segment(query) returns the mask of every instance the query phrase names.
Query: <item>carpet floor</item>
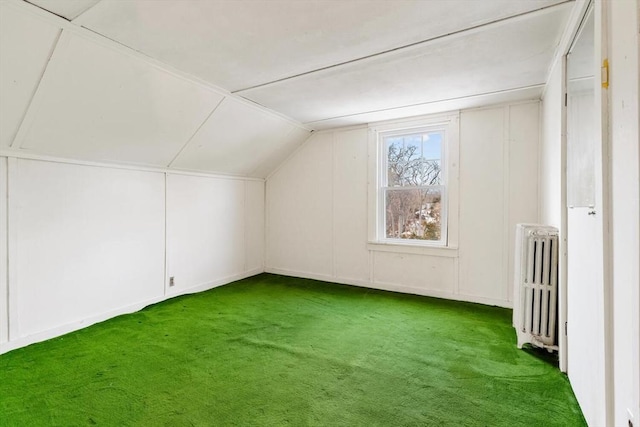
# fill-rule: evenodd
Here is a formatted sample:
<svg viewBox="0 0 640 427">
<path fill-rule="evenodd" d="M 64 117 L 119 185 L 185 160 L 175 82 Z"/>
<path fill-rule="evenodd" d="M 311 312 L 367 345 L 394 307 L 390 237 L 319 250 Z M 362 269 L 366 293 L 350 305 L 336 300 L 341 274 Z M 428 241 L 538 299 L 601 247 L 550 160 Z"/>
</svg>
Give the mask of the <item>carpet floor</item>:
<svg viewBox="0 0 640 427">
<path fill-rule="evenodd" d="M 510 310 L 494 307 L 372 290 L 309 280 L 264 274 L 201 293 L 178 297 L 45 342 L 18 349 L 0 356 L 0 425 L 9 426 L 313 426 L 586 426 L 566 376 L 557 369 L 557 360 L 545 351 L 516 349 Z"/>
</svg>

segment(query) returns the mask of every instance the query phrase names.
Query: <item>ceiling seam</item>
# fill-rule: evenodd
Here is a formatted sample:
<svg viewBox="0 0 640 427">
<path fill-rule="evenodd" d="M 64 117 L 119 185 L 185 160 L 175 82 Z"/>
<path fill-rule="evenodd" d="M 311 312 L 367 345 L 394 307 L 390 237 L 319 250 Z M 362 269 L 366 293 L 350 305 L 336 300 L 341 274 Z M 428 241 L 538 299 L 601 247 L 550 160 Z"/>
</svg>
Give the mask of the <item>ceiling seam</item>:
<svg viewBox="0 0 640 427">
<path fill-rule="evenodd" d="M 280 170 L 294 157 L 299 153 L 308 142 L 316 133 L 315 131 L 311 131 L 307 137 L 296 147 L 291 151 L 289 153 L 285 158 L 281 160 L 279 164 L 274 167 L 265 177 L 265 181 L 267 181 L 276 174 Z"/>
<path fill-rule="evenodd" d="M 24 140 L 24 138 L 29 129 L 23 129 L 26 120 L 33 108 L 37 108 L 37 105 L 34 106 L 34 102 L 41 88 L 43 80 L 51 63 L 51 61 L 57 49 L 64 30 L 58 28 L 58 32 L 53 43 L 45 65 L 40 74 L 37 84 L 30 97 L 27 107 L 24 112 L 15 133 L 12 138 L 9 148 L 16 148 L 20 149 Z M 27 125 L 31 126 L 28 122 Z"/>
<path fill-rule="evenodd" d="M 267 161 L 265 161 L 261 162 L 258 166 L 254 167 L 248 174 L 250 176 L 255 176 L 256 172 L 260 170 L 263 165 L 263 164 L 268 162 L 268 158 Z M 295 128 L 292 127 L 292 128 L 280 134 L 282 135 L 281 140 L 286 141 L 289 136 L 295 131 Z"/>
<path fill-rule="evenodd" d="M 50 12 L 25 0 L 0 0 L 16 10 L 34 15 L 66 31 L 90 41 L 133 57 L 146 63 L 150 66 L 183 80 L 210 90 L 221 96 L 230 98 L 238 101 L 262 112 L 286 121 L 299 128 L 309 131 L 311 130 L 301 122 L 279 112 L 261 105 L 240 95 L 235 94 L 215 84 L 181 70 L 152 57 L 144 53 L 79 24 L 79 22 L 70 21 L 65 18 Z"/>
<path fill-rule="evenodd" d="M 265 163 L 267 163 L 275 157 L 279 157 L 279 151 L 283 151 L 281 146 L 280 150 L 276 150 L 276 154 L 274 157 L 273 155 L 265 161 L 264 161 L 258 166 L 253 169 L 248 175 L 251 176 L 256 176 L 261 169 Z M 289 139 L 294 133 L 297 130 L 293 127 L 283 134 L 280 140 L 284 141 L 288 141 Z M 272 171 L 280 165 L 283 161 L 285 160 L 281 158 L 280 162 L 275 166 L 270 168 Z M 310 130 L 305 140 L 315 131 Z M 265 178 L 271 174 L 271 172 L 267 172 L 265 175 Z M 288 156 L 285 157 L 288 158 Z"/>
<path fill-rule="evenodd" d="M 512 20 L 522 18 L 529 15 L 562 7 L 566 4 L 574 2 L 576 0 L 564 0 L 562 2 L 532 10 L 512 15 L 459 30 L 443 34 L 426 39 L 390 49 L 371 54 L 308 71 L 267 82 L 231 91 L 232 95 L 277 84 L 286 81 L 316 73 L 375 58 L 388 55 L 399 51 L 446 40 L 450 38 L 463 35 L 467 33 L 471 33 L 490 26 L 499 25 Z"/>
<path fill-rule="evenodd" d="M 49 13 L 55 16 L 68 22 L 72 21 L 71 20 L 63 16 L 50 11 L 36 4 L 31 2 L 28 0 L 23 0 L 30 5 L 39 9 L 47 13 Z"/>
<path fill-rule="evenodd" d="M 304 124 L 288 116 L 271 109 L 260 104 L 239 94 L 236 94 L 203 79 L 175 67 L 107 36 L 101 33 L 70 21 L 70 28 L 78 35 L 86 38 L 93 42 L 100 42 L 104 46 L 116 50 L 121 53 L 126 54 L 143 61 L 155 68 L 171 75 L 175 77 L 207 89 L 214 92 L 223 97 L 230 97 L 235 100 L 239 101 L 263 112 L 287 121 L 296 126 L 303 129 L 308 130 Z"/>
<path fill-rule="evenodd" d="M 576 0 L 576 4 L 567 20 L 564 30 L 560 37 L 558 44 L 555 50 L 553 58 L 548 67 L 545 82 L 549 82 L 553 71 L 560 61 L 563 61 L 563 58 L 568 50 L 579 28 L 579 23 L 576 22 L 578 21 L 582 22 L 583 17 L 590 3 L 590 0 Z M 543 99 L 547 89 L 546 84 L 542 96 Z"/>
<path fill-rule="evenodd" d="M 98 0 L 93 4 L 89 6 L 89 7 L 82 11 L 72 18 L 69 20 L 72 22 L 76 21 L 79 18 L 87 12 L 92 9 L 98 4 L 102 1 L 100 0 Z"/>
<path fill-rule="evenodd" d="M 589 13 L 593 7 L 593 2 L 588 0 L 587 4 L 586 9 L 584 13 L 581 18 L 576 31 L 569 43 L 568 49 L 566 55 L 570 54 L 574 48 L 577 40 L 582 33 L 586 24 L 585 23 L 589 18 Z"/>
<path fill-rule="evenodd" d="M 420 103 L 410 104 L 394 107 L 374 110 L 332 117 L 324 119 L 307 122 L 304 122 L 305 125 L 314 126 L 312 125 L 327 121 L 359 116 L 369 114 L 379 113 L 407 108 L 424 106 L 428 105 L 476 98 L 485 96 L 489 96 L 503 94 L 524 90 L 542 88 L 547 84 L 543 82 L 531 85 L 489 92 L 467 96 L 443 99 Z"/>
<path fill-rule="evenodd" d="M 209 120 L 211 117 L 227 97 L 223 97 L 215 106 L 212 110 L 203 121 L 197 128 L 178 152 L 169 163 L 166 168 L 172 168 L 173 164 L 178 158 L 182 153 L 189 145 L 200 130 Z"/>
</svg>

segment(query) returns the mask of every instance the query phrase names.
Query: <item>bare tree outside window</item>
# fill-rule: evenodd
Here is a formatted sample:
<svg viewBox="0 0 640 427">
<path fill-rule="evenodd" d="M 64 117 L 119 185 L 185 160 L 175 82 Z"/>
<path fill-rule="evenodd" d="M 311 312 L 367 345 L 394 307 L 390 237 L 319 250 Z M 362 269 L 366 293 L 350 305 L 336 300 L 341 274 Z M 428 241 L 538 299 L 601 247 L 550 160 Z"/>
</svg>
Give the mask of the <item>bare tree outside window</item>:
<svg viewBox="0 0 640 427">
<path fill-rule="evenodd" d="M 386 137 L 387 183 L 385 190 L 385 233 L 387 238 L 401 239 L 440 240 L 442 236 L 441 206 L 443 193 L 441 164 L 442 156 L 442 142 L 443 136 L 441 132 L 430 132 Z"/>
</svg>

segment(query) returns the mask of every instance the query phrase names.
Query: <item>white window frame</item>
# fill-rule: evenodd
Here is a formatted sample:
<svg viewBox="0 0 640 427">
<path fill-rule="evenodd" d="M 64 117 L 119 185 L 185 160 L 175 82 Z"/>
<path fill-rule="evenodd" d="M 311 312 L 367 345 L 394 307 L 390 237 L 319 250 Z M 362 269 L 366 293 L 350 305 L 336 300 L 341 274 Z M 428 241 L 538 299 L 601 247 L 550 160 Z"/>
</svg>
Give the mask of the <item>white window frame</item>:
<svg viewBox="0 0 640 427">
<path fill-rule="evenodd" d="M 411 253 L 430 254 L 444 256 L 457 256 L 458 240 L 459 157 L 459 112 L 426 116 L 409 119 L 381 122 L 369 125 L 369 182 L 368 201 L 369 207 L 368 230 L 369 250 L 375 250 Z M 410 239 L 387 238 L 385 222 L 386 207 L 384 197 L 387 168 L 387 148 L 384 143 L 384 137 L 389 136 L 432 131 L 441 131 L 444 135 L 441 163 L 442 173 L 442 197 L 441 240 L 437 241 Z"/>
</svg>

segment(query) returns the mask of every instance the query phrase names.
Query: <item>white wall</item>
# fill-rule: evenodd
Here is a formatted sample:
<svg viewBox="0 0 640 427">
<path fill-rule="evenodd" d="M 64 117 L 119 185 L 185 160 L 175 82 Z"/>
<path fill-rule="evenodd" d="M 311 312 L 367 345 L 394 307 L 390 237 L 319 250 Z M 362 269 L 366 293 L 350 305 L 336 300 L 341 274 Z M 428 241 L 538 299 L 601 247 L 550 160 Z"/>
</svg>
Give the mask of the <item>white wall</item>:
<svg viewBox="0 0 640 427">
<path fill-rule="evenodd" d="M 511 289 L 513 242 L 513 230 L 517 222 L 537 222 L 537 190 L 539 103 L 533 102 L 463 111 L 460 117 L 460 249 L 451 251 L 390 250 L 367 244 L 367 157 L 368 129 L 363 127 L 317 133 L 267 180 L 267 251 L 266 270 L 272 272 L 406 292 L 511 306 Z"/>
<path fill-rule="evenodd" d="M 262 264 L 254 252 L 254 246 L 262 246 L 262 231 L 257 219 L 263 217 L 263 211 L 258 204 L 251 212 L 245 208 L 245 187 L 263 187 L 263 183 L 229 179 L 168 174 L 167 179 L 167 275 L 174 278 L 174 286 L 167 289 L 170 294 L 182 293 L 186 290 L 205 289 L 222 282 L 227 282 L 248 271 L 254 270 L 254 274 L 262 271 Z M 251 249 L 252 260 L 250 267 L 247 262 L 247 252 Z M 246 230 L 248 220 L 251 220 L 252 230 Z"/>
<path fill-rule="evenodd" d="M 565 162 L 566 148 L 563 148 L 564 142 L 563 134 L 564 130 L 563 119 L 564 91 L 564 62 L 562 58 L 558 58 L 550 72 L 549 78 L 543 94 L 541 106 L 541 131 L 539 163 L 539 217 L 541 223 L 554 226 L 560 230 L 559 279 L 559 291 L 558 302 L 559 312 L 558 321 L 560 333 L 558 337 L 559 345 L 559 362 L 560 368 L 563 372 L 567 372 L 567 336 L 563 332 L 567 314 L 566 310 L 567 302 L 567 260 L 566 249 L 567 241 L 566 218 L 567 214 L 564 208 L 566 201 L 565 177 L 562 166 Z M 581 19 L 575 21 L 580 23 Z"/>
<path fill-rule="evenodd" d="M 638 16 L 640 4 L 636 1 L 610 1 L 609 6 L 609 51 L 610 73 L 609 105 L 611 170 L 612 238 L 613 343 L 614 383 L 614 426 L 628 426 L 627 408 L 634 414 L 633 425 L 640 426 L 640 274 L 639 270 L 640 260 L 640 176 L 638 84 L 639 74 L 638 60 L 639 38 Z"/>
<path fill-rule="evenodd" d="M 175 174 L 152 170 L 14 158 L 1 158 L 0 175 L 9 179 L 0 186 L 0 224 L 4 224 L 6 192 L 4 183 L 8 181 L 8 231 L 1 236 L 9 236 L 8 310 L 0 310 L 2 330 L 0 348 L 2 352 L 86 326 L 124 312 L 130 312 L 177 294 L 202 290 L 261 272 L 263 268 L 261 245 L 264 213 L 264 184 L 261 180 Z M 176 277 L 176 286 L 168 288 L 166 273 Z M 0 281 L 0 292 L 6 284 Z"/>
<path fill-rule="evenodd" d="M 245 200 L 244 208 L 245 228 L 244 232 L 245 238 L 245 257 L 244 272 L 248 275 L 254 272 L 257 274 L 264 271 L 265 241 L 265 185 L 264 181 L 251 181 L 247 180 L 245 183 Z"/>
<path fill-rule="evenodd" d="M 7 274 L 7 157 L 0 157 L 0 345 L 4 343 L 8 340 L 8 314 L 7 307 L 8 309 Z"/>
<path fill-rule="evenodd" d="M 540 158 L 540 192 L 541 202 L 539 206 L 539 214 L 541 223 L 561 228 L 561 220 L 563 205 L 561 195 L 563 182 L 562 177 L 562 107 L 564 100 L 562 62 L 558 61 L 551 72 L 543 95 L 541 111 L 542 115 L 541 125 Z"/>
<path fill-rule="evenodd" d="M 323 133 L 311 138 L 272 178 L 267 180 L 267 256 L 266 265 L 288 271 L 302 271 L 310 275 L 333 276 L 333 189 L 333 133 Z M 353 216 L 349 222 L 354 224 L 360 221 L 366 222 L 366 215 L 360 218 L 360 206 L 354 206 Z M 353 163 L 354 178 L 360 168 L 356 159 Z M 359 133 L 366 142 L 366 129 Z M 338 183 L 351 186 L 353 182 Z M 351 143 L 345 140 L 344 144 Z"/>
<path fill-rule="evenodd" d="M 16 237 L 16 250 L 11 254 L 17 286 L 10 282 L 10 338 L 23 338 L 45 330 L 55 328 L 129 305 L 160 297 L 163 293 L 164 233 L 164 194 L 162 174 L 71 165 L 18 159 L 15 173 L 10 176 L 10 195 L 11 231 Z"/>
</svg>

